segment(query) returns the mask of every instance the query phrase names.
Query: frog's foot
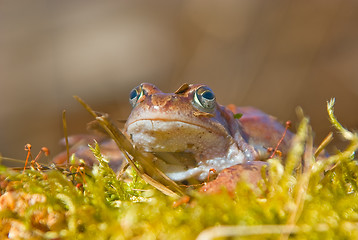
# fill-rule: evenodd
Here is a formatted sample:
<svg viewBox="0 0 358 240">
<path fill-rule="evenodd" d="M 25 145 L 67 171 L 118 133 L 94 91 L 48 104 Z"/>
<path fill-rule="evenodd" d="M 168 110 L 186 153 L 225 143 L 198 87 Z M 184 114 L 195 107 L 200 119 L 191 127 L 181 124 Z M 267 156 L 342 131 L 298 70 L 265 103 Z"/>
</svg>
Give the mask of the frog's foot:
<svg viewBox="0 0 358 240">
<path fill-rule="evenodd" d="M 230 195 L 234 195 L 234 193 L 238 183 L 242 181 L 246 182 L 250 184 L 255 188 L 260 180 L 262 179 L 262 168 L 268 166 L 268 163 L 260 161 L 254 161 L 245 163 L 241 164 L 238 164 L 231 167 L 227 168 L 220 172 L 218 176 L 215 180 L 208 183 L 199 190 L 202 192 L 211 193 L 220 193 L 224 189 L 226 189 Z"/>
</svg>

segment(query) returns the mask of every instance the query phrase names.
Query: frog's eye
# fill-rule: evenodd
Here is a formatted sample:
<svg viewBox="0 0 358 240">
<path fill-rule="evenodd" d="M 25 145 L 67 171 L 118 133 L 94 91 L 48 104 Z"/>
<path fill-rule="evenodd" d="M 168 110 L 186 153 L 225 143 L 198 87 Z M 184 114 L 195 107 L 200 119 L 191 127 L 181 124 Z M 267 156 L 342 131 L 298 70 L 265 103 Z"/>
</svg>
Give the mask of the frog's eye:
<svg viewBox="0 0 358 240">
<path fill-rule="evenodd" d="M 131 91 L 129 95 L 129 101 L 133 108 L 134 107 L 135 107 L 138 101 L 145 93 L 144 91 L 146 91 L 140 86 L 137 87 L 132 90 Z"/>
<path fill-rule="evenodd" d="M 209 112 L 215 108 L 216 104 L 215 100 L 215 96 L 213 92 L 210 88 L 204 86 L 199 88 L 195 91 L 194 100 L 195 105 L 199 106 L 199 108 L 200 110 L 209 111 Z"/>
</svg>

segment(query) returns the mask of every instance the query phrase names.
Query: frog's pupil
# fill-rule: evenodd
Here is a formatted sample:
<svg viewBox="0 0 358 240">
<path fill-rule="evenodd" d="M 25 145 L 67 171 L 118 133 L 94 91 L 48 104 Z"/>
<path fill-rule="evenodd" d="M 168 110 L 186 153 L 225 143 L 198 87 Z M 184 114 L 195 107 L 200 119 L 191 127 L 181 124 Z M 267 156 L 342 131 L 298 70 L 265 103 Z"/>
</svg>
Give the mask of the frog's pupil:
<svg viewBox="0 0 358 240">
<path fill-rule="evenodd" d="M 202 95 L 202 97 L 208 100 L 213 100 L 214 98 L 214 94 L 210 91 L 205 91 Z"/>
<path fill-rule="evenodd" d="M 130 93 L 130 98 L 131 100 L 136 98 L 137 96 L 137 92 L 134 88 Z"/>
</svg>

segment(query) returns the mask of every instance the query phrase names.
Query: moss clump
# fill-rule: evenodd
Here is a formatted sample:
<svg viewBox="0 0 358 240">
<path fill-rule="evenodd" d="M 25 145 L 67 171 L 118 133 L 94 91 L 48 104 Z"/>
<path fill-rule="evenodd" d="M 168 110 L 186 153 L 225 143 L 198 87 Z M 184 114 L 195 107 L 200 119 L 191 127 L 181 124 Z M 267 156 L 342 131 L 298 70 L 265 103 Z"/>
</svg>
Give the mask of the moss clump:
<svg viewBox="0 0 358 240">
<path fill-rule="evenodd" d="M 187 191 L 191 199 L 189 203 L 178 204 L 173 208 L 173 202 L 179 199 L 167 196 L 142 180 L 135 171 L 128 169 L 119 179 L 108 166 L 106 159 L 101 156 L 99 147 L 95 145 L 92 149 L 100 164 L 91 169 L 80 166 L 74 166 L 70 169 L 56 169 L 44 171 L 30 170 L 20 173 L 0 166 L 1 193 L 0 202 L 1 239 L 11 238 L 16 239 L 182 239 L 207 239 L 231 237 L 245 239 L 358 239 L 358 206 L 357 183 L 358 165 L 353 153 L 358 149 L 358 134 L 347 131 L 336 120 L 333 114 L 333 102 L 329 102 L 328 107 L 332 123 L 350 143 L 345 150 L 329 157 L 323 156 L 315 158 L 308 119 L 304 117 L 298 129 L 294 145 L 286 160 L 286 165 L 282 165 L 280 159 L 271 159 L 268 173 L 257 188 L 253 189 L 243 182 L 238 184 L 234 197 L 224 192 L 214 195 L 203 194 L 195 190 Z"/>
</svg>

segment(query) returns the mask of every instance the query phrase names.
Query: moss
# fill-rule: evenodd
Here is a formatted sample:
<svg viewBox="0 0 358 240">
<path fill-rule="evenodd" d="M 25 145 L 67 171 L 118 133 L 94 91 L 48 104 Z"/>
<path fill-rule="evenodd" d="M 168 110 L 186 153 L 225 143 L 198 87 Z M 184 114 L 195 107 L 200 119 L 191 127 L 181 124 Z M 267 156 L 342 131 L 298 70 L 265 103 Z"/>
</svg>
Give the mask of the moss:
<svg viewBox="0 0 358 240">
<path fill-rule="evenodd" d="M 307 119 L 303 118 L 297 132 L 295 144 L 286 160 L 286 165 L 281 164 L 281 159 L 270 159 L 270 168 L 257 189 L 253 189 L 243 182 L 239 183 L 233 197 L 224 191 L 220 194 L 212 195 L 205 194 L 189 188 L 186 193 L 190 195 L 190 202 L 172 206 L 178 198 L 166 195 L 144 181 L 133 168 L 129 168 L 119 177 L 110 169 L 97 144 L 91 148 L 99 163 L 91 169 L 73 165 L 71 169 L 59 168 L 43 171 L 32 169 L 22 173 L 0 166 L 0 174 L 2 178 L 0 204 L 0 219 L 3 226 L 0 237 L 5 238 L 9 232 L 18 239 L 196 239 L 205 239 L 217 237 L 230 237 L 244 239 L 358 239 L 358 208 L 357 181 L 358 165 L 353 153 L 358 149 L 358 134 L 345 130 L 333 116 L 333 102 L 329 102 L 328 107 L 331 122 L 350 143 L 345 150 L 335 155 L 314 157 L 310 127 Z"/>
</svg>

